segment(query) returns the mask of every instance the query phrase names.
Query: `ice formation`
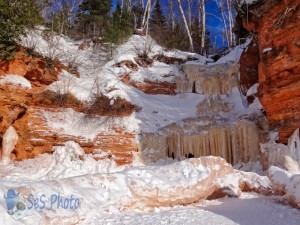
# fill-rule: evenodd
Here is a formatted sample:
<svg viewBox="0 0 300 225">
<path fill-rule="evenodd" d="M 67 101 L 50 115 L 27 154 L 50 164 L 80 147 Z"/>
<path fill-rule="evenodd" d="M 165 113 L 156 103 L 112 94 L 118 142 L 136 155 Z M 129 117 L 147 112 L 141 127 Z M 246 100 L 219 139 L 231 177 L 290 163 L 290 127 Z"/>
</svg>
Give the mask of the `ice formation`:
<svg viewBox="0 0 300 225">
<path fill-rule="evenodd" d="M 10 160 L 10 155 L 11 153 L 14 149 L 18 141 L 18 135 L 14 127 L 12 126 L 10 126 L 6 131 L 4 135 L 3 134 L 2 147 L 2 155 L 1 164 L 5 165 L 9 164 Z"/>
<path fill-rule="evenodd" d="M 151 157 L 155 159 L 167 156 L 179 159 L 191 157 L 209 156 L 210 155 L 223 157 L 228 162 L 235 164 L 239 162 L 247 162 L 256 160 L 259 153 L 259 137 L 257 128 L 255 124 L 246 120 L 242 120 L 232 125 L 228 124 L 214 127 L 206 127 L 203 132 L 192 134 L 179 133 L 176 127 L 171 128 L 169 135 L 161 136 L 154 134 L 150 134 L 144 135 L 141 139 L 141 150 L 148 149 L 158 149 L 161 151 L 157 151 L 157 155 Z"/>
<path fill-rule="evenodd" d="M 272 139 L 269 143 L 261 144 L 261 151 L 263 155 L 264 163 L 264 169 L 268 169 L 268 167 L 272 165 L 277 166 L 286 170 L 290 172 L 299 172 L 300 170 L 300 144 L 299 129 L 296 129 L 288 141 L 288 146 L 282 144 L 278 144 L 273 140 Z"/>
<path fill-rule="evenodd" d="M 149 157 L 154 161 L 167 156 L 176 159 L 214 155 L 222 157 L 232 164 L 243 162 L 255 161 L 258 159 L 260 136 L 259 131 L 255 123 L 245 119 L 240 120 L 238 115 L 244 108 L 239 90 L 238 73 L 238 64 L 231 65 L 227 64 L 202 65 L 200 64 L 182 64 L 182 70 L 186 75 L 186 79 L 178 79 L 177 88 L 181 93 L 188 92 L 192 92 L 204 97 L 204 100 L 199 103 L 197 107 L 197 118 L 192 118 L 184 120 L 181 125 L 175 124 L 170 125 L 161 129 L 162 135 L 152 134 L 144 134 L 140 140 L 141 142 L 140 149 L 145 156 Z"/>
<path fill-rule="evenodd" d="M 231 66 L 224 64 L 210 66 L 198 64 L 187 64 L 182 66 L 182 69 L 187 76 L 187 81 L 186 88 L 190 92 L 201 94 L 212 95 L 229 94 L 234 87 L 238 87 L 238 81 L 237 76 L 235 76 L 238 72 L 238 70 L 234 68 L 237 66 Z M 184 87 L 181 83 L 179 87 Z"/>
</svg>

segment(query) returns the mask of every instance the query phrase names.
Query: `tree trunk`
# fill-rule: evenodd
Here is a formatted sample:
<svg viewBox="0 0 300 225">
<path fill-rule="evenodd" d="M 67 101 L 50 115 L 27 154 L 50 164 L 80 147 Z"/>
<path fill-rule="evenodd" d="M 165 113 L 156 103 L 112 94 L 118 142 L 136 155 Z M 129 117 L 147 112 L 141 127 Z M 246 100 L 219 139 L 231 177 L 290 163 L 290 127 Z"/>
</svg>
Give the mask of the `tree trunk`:
<svg viewBox="0 0 300 225">
<path fill-rule="evenodd" d="M 221 12 L 223 25 L 224 29 L 225 41 L 226 39 L 228 47 L 230 47 L 230 39 L 228 30 L 227 26 L 225 12 L 223 11 L 225 11 L 220 0 L 215 0 L 215 1 L 219 8 Z"/>
<path fill-rule="evenodd" d="M 199 13 L 199 18 L 201 18 L 200 24 L 199 22 L 199 26 L 201 26 L 201 41 L 200 50 L 200 54 L 205 56 L 207 55 L 206 48 L 206 11 L 205 0 L 200 0 L 198 1 Z"/>
<path fill-rule="evenodd" d="M 190 47 L 190 51 L 192 51 L 193 53 L 194 49 L 193 44 L 193 40 L 191 34 L 186 18 L 181 4 L 181 0 L 177 0 L 179 7 L 183 20 L 187 33 L 189 39 Z"/>
<path fill-rule="evenodd" d="M 151 13 L 151 0 L 148 0 L 149 4 L 148 9 L 146 21 L 146 36 L 148 36 L 149 26 L 149 21 Z"/>
<path fill-rule="evenodd" d="M 191 29 L 192 25 L 192 13 L 191 6 L 192 0 L 187 0 L 188 6 L 188 21 L 189 29 Z"/>
<path fill-rule="evenodd" d="M 174 11 L 173 0 L 170 0 L 168 1 L 169 5 L 169 19 L 171 24 L 171 28 L 173 32 L 175 28 L 175 22 Z"/>
<path fill-rule="evenodd" d="M 235 37 L 233 31 L 234 20 L 233 11 L 232 0 L 227 0 L 227 4 L 228 16 L 229 26 L 230 42 L 230 47 L 234 47 L 235 45 Z"/>
<path fill-rule="evenodd" d="M 144 28 L 146 24 L 147 14 L 148 12 L 149 14 L 149 9 L 151 6 L 151 0 L 147 0 L 146 7 L 144 11 L 142 23 L 142 28 Z"/>
</svg>

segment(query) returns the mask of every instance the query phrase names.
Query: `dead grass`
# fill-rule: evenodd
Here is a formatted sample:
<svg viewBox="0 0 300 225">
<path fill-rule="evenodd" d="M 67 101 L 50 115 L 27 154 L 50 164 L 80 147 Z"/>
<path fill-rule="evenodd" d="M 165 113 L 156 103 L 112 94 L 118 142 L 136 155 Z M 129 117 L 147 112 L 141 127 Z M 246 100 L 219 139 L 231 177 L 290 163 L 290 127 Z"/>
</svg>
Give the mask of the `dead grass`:
<svg viewBox="0 0 300 225">
<path fill-rule="evenodd" d="M 73 96 L 71 93 L 61 94 L 49 90 L 45 90 L 47 91 L 44 91 L 35 95 L 34 98 L 34 104 L 37 105 L 41 105 L 47 107 L 62 107 L 78 109 L 76 110 L 79 111 L 83 108 L 83 103 Z"/>
<path fill-rule="evenodd" d="M 131 114 L 135 111 L 139 111 L 137 107 L 126 100 L 119 97 L 118 96 L 115 100 L 111 99 L 107 98 L 109 97 L 102 95 L 98 95 L 100 96 L 96 96 L 93 102 L 85 111 L 86 114 L 91 115 L 95 115 L 116 116 L 127 116 Z"/>
</svg>

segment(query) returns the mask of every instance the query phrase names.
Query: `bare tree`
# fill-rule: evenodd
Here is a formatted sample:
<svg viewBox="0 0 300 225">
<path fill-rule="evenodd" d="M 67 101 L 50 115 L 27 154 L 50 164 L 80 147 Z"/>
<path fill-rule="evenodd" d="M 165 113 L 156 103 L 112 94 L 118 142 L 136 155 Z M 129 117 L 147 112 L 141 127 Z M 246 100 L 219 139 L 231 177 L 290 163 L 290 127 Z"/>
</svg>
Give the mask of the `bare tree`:
<svg viewBox="0 0 300 225">
<path fill-rule="evenodd" d="M 169 9 L 169 13 L 168 18 L 170 22 L 171 28 L 173 31 L 175 28 L 175 20 L 174 9 L 173 0 L 168 0 Z"/>
<path fill-rule="evenodd" d="M 190 51 L 194 52 L 192 51 L 194 51 L 193 40 L 191 35 L 191 31 L 187 22 L 187 21 L 184 11 L 182 7 L 181 0 L 177 0 L 178 4 L 182 17 L 187 33 L 189 40 L 190 47 Z"/>
<path fill-rule="evenodd" d="M 147 20 L 150 16 L 151 6 L 151 0 L 147 0 L 146 6 L 144 11 L 142 23 L 142 27 L 144 28 L 147 22 Z"/>
<path fill-rule="evenodd" d="M 192 4 L 193 0 L 187 0 L 187 4 L 188 8 L 187 11 L 188 17 L 188 21 L 189 29 L 191 29 L 192 25 Z"/>
<path fill-rule="evenodd" d="M 221 13 L 224 30 L 224 37 L 226 40 L 228 47 L 234 47 L 236 44 L 235 36 L 233 32 L 234 18 L 235 10 L 233 6 L 233 4 L 234 4 L 232 0 L 225 0 L 227 1 L 221 0 L 215 0 L 216 3 L 220 10 L 220 14 Z"/>
<path fill-rule="evenodd" d="M 232 0 L 227 0 L 228 19 L 229 25 L 229 31 L 230 43 L 230 47 L 231 47 L 235 46 L 236 42 L 235 44 L 235 36 L 233 32 L 234 20 L 234 11 L 233 4 Z"/>
<path fill-rule="evenodd" d="M 46 14 L 50 14 L 51 24 L 51 29 L 53 32 L 54 28 L 54 22 L 55 18 L 57 18 L 58 26 L 58 31 L 61 35 L 65 32 L 66 28 L 66 24 L 70 24 L 74 19 L 75 15 L 75 12 L 83 0 L 70 0 L 66 1 L 62 0 L 52 0 L 48 7 L 46 9 Z M 59 15 L 58 16 L 58 17 L 55 16 Z"/>
<path fill-rule="evenodd" d="M 206 55 L 207 54 L 206 49 L 206 9 L 205 0 L 198 0 L 199 19 L 199 27 L 201 30 L 201 39 L 200 52 L 202 55 Z"/>
</svg>

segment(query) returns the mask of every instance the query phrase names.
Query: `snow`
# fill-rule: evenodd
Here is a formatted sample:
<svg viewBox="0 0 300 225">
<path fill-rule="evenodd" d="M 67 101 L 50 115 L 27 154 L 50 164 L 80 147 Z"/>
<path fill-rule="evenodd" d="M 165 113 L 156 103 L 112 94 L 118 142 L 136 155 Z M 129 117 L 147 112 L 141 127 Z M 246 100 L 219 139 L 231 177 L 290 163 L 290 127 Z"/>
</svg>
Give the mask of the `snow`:
<svg viewBox="0 0 300 225">
<path fill-rule="evenodd" d="M 219 224 L 226 225 L 259 225 L 263 224 L 282 225 L 294 225 L 299 224 L 300 220 L 299 211 L 283 205 L 277 204 L 275 199 L 258 196 L 254 194 L 243 194 L 240 199 L 228 198 L 212 201 L 207 201 L 202 204 L 197 204 L 194 206 L 157 209 L 155 212 L 139 213 L 132 212 L 119 214 L 120 213 L 114 213 L 102 216 L 97 216 L 89 222 L 92 224 L 114 224 L 119 225 L 134 224 L 145 224 L 149 225 L 156 224 L 165 224 L 180 225 L 184 224 L 197 225 L 215 225 Z"/>
<path fill-rule="evenodd" d="M 267 160 L 268 165 L 273 165 L 281 168 L 286 170 L 290 172 L 300 172 L 300 152 L 299 143 L 300 145 L 299 129 L 296 129 L 288 140 L 288 145 L 280 144 L 276 143 L 275 140 L 278 136 L 276 136 L 276 133 L 271 135 L 271 140 L 267 143 L 261 144 L 260 149 L 261 147 L 261 152 L 267 156 Z"/>
<path fill-rule="evenodd" d="M 197 117 L 197 105 L 206 99 L 206 95 L 188 93 L 183 95 L 170 96 L 164 95 L 152 95 L 146 94 L 139 90 L 122 82 L 121 79 L 125 74 L 129 74 L 131 80 L 137 82 L 151 81 L 168 82 L 173 82 L 174 78 L 184 76 L 177 65 L 168 65 L 162 62 L 154 61 L 153 65 L 147 68 L 138 67 L 138 71 L 132 71 L 125 66 L 119 67 L 113 67 L 111 66 L 124 60 L 130 60 L 134 62 L 138 54 L 144 51 L 148 52 L 149 58 L 161 54 L 172 57 L 176 57 L 184 59 L 194 58 L 199 60 L 188 62 L 187 63 L 204 65 L 212 60 L 193 53 L 184 52 L 176 50 L 168 51 L 159 46 L 151 37 L 147 37 L 136 35 L 131 36 L 127 42 L 116 49 L 116 53 L 112 59 L 104 65 L 98 63 L 102 56 L 97 51 L 91 48 L 84 50 L 79 50 L 75 43 L 62 36 L 56 36 L 49 41 L 46 41 L 41 30 L 30 31 L 26 38 L 23 38 L 23 44 L 35 43 L 37 51 L 46 56 L 52 56 L 50 50 L 61 52 L 58 56 L 66 65 L 71 61 L 76 64 L 80 75 L 80 79 L 65 71 L 62 71 L 58 79 L 46 88 L 61 94 L 70 93 L 82 102 L 89 102 L 93 101 L 95 95 L 101 93 L 112 99 L 120 97 L 141 108 L 140 112 L 133 113 L 131 116 L 120 119 L 110 119 L 111 126 L 102 122 L 108 119 L 105 117 L 97 117 L 92 119 L 88 119 L 87 126 L 82 126 L 84 115 L 70 110 L 61 111 L 56 113 L 44 111 L 48 126 L 63 134 L 83 137 L 89 139 L 94 139 L 99 132 L 110 132 L 112 125 L 121 124 L 128 132 L 145 133 L 151 133 L 158 132 L 159 129 L 170 124 L 179 122 L 184 119 Z M 229 101 L 234 108 L 224 116 L 228 117 L 236 118 L 247 112 L 246 105 L 238 89 L 234 89 L 229 97 L 221 96 L 222 101 Z M 231 63 L 239 58 L 248 41 L 245 45 L 238 46 L 230 53 L 218 61 L 217 64 L 226 63 Z M 260 106 L 252 105 L 253 111 Z M 50 46 L 52 42 L 56 44 L 54 49 Z M 96 126 L 92 124 L 97 124 L 102 126 Z"/>
<path fill-rule="evenodd" d="M 295 201 L 300 207 L 300 174 L 299 172 L 295 173 L 292 173 L 277 167 L 273 166 L 271 166 L 268 171 L 268 173 L 271 178 L 273 184 L 283 186 L 285 191 L 285 197 L 287 198 L 291 198 L 295 199 Z"/>
<path fill-rule="evenodd" d="M 13 74 L 8 74 L 6 75 L 0 76 L 0 84 L 4 84 L 9 83 L 17 86 L 21 86 L 23 88 L 31 88 L 31 84 L 30 81 L 29 81 L 25 78 L 19 75 Z"/>
<path fill-rule="evenodd" d="M 192 163 L 194 160 L 187 160 L 159 166 L 159 165 L 148 166 L 140 164 L 133 167 L 116 167 L 112 160 L 95 161 L 92 155 L 85 155 L 79 145 L 73 142 L 67 142 L 64 146 L 54 147 L 54 155 L 44 154 L 36 158 L 14 163 L 6 166 L 1 166 L 0 196 L 3 196 L 8 188 L 14 188 L 22 197 L 26 201 L 30 193 L 39 199 L 44 193 L 46 206 L 45 208 L 29 210 L 29 215 L 15 222 L 7 213 L 5 202 L 0 201 L 0 214 L 3 224 L 75 224 L 157 224 L 163 222 L 170 224 L 270 224 L 274 225 L 281 224 L 298 224 L 300 220 L 299 211 L 278 203 L 274 197 L 265 197 L 250 193 L 242 194 L 240 198 L 227 198 L 199 203 L 189 206 L 182 206 L 159 208 L 154 208 L 149 211 L 130 210 L 124 206 L 134 197 L 129 186 L 133 184 L 137 187 L 150 187 L 162 189 L 167 192 L 182 185 L 192 185 L 205 178 L 209 172 L 205 167 Z M 80 206 L 78 210 L 64 209 L 55 205 L 51 207 L 50 203 L 52 195 L 59 193 L 65 199 L 71 196 L 80 199 Z M 244 179 L 255 182 L 258 176 L 247 172 L 248 177 L 242 178 L 236 173 L 224 179 L 230 184 L 234 184 L 234 179 Z M 267 180 L 264 176 L 258 180 Z"/>
<path fill-rule="evenodd" d="M 260 84 L 256 83 L 250 87 L 247 92 L 246 96 L 253 96 L 257 93 L 257 89 L 259 85 Z"/>
<path fill-rule="evenodd" d="M 241 2 L 249 5 L 253 4 L 259 0 L 241 0 Z"/>
<path fill-rule="evenodd" d="M 149 56 L 152 57 L 159 54 L 183 58 L 194 57 L 198 58 L 203 61 L 202 57 L 196 54 L 178 51 L 166 51 L 160 46 L 150 37 L 146 38 L 138 35 L 133 35 L 127 42 L 116 49 L 116 54 L 112 60 L 107 63 L 102 67 L 98 65 L 96 59 L 91 60 L 91 55 L 96 53 L 89 49 L 80 52 L 72 42 L 68 42 L 64 37 L 55 36 L 54 40 L 59 43 L 57 47 L 63 54 L 59 56 L 63 62 L 67 62 L 67 54 L 69 58 L 76 57 L 80 78 L 75 77 L 66 71 L 62 71 L 58 79 L 46 88 L 61 94 L 70 93 L 82 102 L 92 102 L 94 95 L 100 92 L 112 99 L 120 97 L 143 109 L 139 112 L 135 113 L 129 117 L 112 120 L 111 125 L 124 124 L 124 127 L 130 132 L 156 132 L 159 128 L 183 119 L 196 116 L 196 107 L 205 97 L 193 94 L 187 94 L 184 99 L 179 96 L 155 95 L 149 95 L 144 93 L 133 87 L 127 85 L 120 81 L 123 75 L 129 73 L 132 80 L 138 82 L 142 82 L 145 80 L 165 82 L 172 82 L 173 78 L 182 75 L 177 65 L 169 65 L 155 61 L 152 67 L 146 68 L 139 67 L 137 72 L 131 71 L 124 66 L 120 68 L 111 66 L 124 60 L 131 60 L 134 62 L 138 52 L 144 49 L 149 49 Z M 108 118 L 102 117 L 97 117 L 87 122 L 90 126 L 80 126 L 84 115 L 70 110 L 54 113 L 45 112 L 45 116 L 49 127 L 60 131 L 64 134 L 79 136 L 93 139 L 100 132 L 110 132 L 106 125 L 96 127 L 95 124 L 101 125 Z M 41 31 L 34 31 L 34 33 L 30 33 L 23 42 L 30 40 L 37 43 L 36 50 L 46 56 L 49 56 L 49 45 L 42 35 Z"/>
<path fill-rule="evenodd" d="M 226 63 L 231 64 L 235 62 L 239 61 L 240 57 L 242 53 L 247 47 L 251 41 L 251 39 L 247 39 L 245 43 L 237 46 L 231 50 L 228 54 L 221 58 L 215 63 L 219 64 Z"/>
<path fill-rule="evenodd" d="M 270 46 L 269 48 L 265 48 L 263 49 L 263 53 L 265 53 L 273 50 L 272 49 Z"/>
</svg>

